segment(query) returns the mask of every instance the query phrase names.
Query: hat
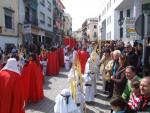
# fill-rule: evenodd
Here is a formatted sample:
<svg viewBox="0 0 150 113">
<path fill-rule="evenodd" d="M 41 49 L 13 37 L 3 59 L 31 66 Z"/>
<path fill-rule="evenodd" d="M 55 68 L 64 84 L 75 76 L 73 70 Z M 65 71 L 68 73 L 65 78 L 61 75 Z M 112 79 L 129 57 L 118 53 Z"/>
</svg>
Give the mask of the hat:
<svg viewBox="0 0 150 113">
<path fill-rule="evenodd" d="M 61 95 L 66 96 L 70 96 L 71 94 L 69 89 L 64 89 L 61 91 Z"/>
<path fill-rule="evenodd" d="M 72 99 L 71 93 L 69 89 L 63 89 L 60 94 L 58 94 L 55 100 L 56 104 L 55 102 L 54 111 L 56 113 L 65 113 L 72 112 L 77 110 L 77 106 L 76 105 Z M 65 102 L 68 101 L 68 103 Z M 67 101 L 66 99 L 67 97 Z"/>
<path fill-rule="evenodd" d="M 20 74 L 20 72 L 18 68 L 18 64 L 15 58 L 9 58 L 7 61 L 6 65 L 1 69 L 1 71 L 4 70 L 9 70 L 17 73 Z"/>
</svg>

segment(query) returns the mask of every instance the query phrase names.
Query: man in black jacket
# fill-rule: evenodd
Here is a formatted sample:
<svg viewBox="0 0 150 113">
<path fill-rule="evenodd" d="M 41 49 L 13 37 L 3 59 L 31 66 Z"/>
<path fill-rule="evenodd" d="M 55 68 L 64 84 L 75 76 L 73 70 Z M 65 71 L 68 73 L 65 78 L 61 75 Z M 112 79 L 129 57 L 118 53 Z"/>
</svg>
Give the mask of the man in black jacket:
<svg viewBox="0 0 150 113">
<path fill-rule="evenodd" d="M 131 65 L 135 67 L 137 67 L 138 59 L 138 57 L 135 53 L 131 45 L 132 44 L 127 44 L 126 47 L 126 54 L 127 52 L 126 56 L 127 66 Z"/>
</svg>

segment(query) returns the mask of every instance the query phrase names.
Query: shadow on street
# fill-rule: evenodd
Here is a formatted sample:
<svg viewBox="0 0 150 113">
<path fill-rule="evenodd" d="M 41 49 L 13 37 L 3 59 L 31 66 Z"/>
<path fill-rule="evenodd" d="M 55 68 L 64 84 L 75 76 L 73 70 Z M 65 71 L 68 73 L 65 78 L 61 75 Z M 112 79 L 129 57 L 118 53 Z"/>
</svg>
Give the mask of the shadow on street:
<svg viewBox="0 0 150 113">
<path fill-rule="evenodd" d="M 45 98 L 37 103 L 32 103 L 28 105 L 27 104 L 26 110 L 30 109 L 32 111 L 38 111 L 46 113 L 49 113 L 49 108 L 54 108 L 52 107 L 56 104 L 55 103 L 54 101 L 49 99 L 50 98 L 44 97 Z"/>
</svg>

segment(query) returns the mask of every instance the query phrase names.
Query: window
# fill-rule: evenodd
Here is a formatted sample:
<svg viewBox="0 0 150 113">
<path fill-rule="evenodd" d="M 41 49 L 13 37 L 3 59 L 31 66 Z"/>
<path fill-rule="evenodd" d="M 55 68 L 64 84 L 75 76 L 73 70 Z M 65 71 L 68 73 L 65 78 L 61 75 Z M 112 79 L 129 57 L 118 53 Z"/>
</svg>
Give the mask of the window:
<svg viewBox="0 0 150 113">
<path fill-rule="evenodd" d="M 120 11 L 120 19 L 124 18 L 123 17 L 123 11 Z"/>
<path fill-rule="evenodd" d="M 111 32 L 108 32 L 107 35 L 107 40 L 111 40 Z"/>
<path fill-rule="evenodd" d="M 47 23 L 48 21 L 48 26 L 51 27 L 51 20 L 52 20 L 49 16 L 47 19 L 48 19 Z"/>
<path fill-rule="evenodd" d="M 101 14 L 99 17 L 99 23 L 101 20 Z"/>
<path fill-rule="evenodd" d="M 11 9 L 4 8 L 4 13 L 5 17 L 4 15 L 5 19 L 5 27 L 9 29 L 13 29 L 13 22 L 14 18 L 13 20 L 14 11 L 10 10 Z"/>
<path fill-rule="evenodd" d="M 97 25 L 94 25 L 94 29 L 98 28 L 97 27 Z"/>
<path fill-rule="evenodd" d="M 51 13 L 51 4 L 48 0 L 48 9 Z"/>
<path fill-rule="evenodd" d="M 45 0 L 40 0 L 41 5 L 45 6 Z"/>
<path fill-rule="evenodd" d="M 111 7 L 111 0 L 107 3 L 107 9 L 108 11 Z"/>
<path fill-rule="evenodd" d="M 28 22 L 29 22 L 30 19 L 28 18 L 30 17 L 29 12 L 29 8 L 27 7 L 25 7 L 25 21 Z"/>
<path fill-rule="evenodd" d="M 120 39 L 124 38 L 123 37 L 123 28 L 121 26 L 120 31 Z"/>
<path fill-rule="evenodd" d="M 127 17 L 130 17 L 130 9 L 128 9 L 127 12 Z"/>
<path fill-rule="evenodd" d="M 12 43 L 5 43 L 5 52 L 7 53 L 11 53 L 11 51 L 15 45 Z"/>
<path fill-rule="evenodd" d="M 94 38 L 97 38 L 97 34 L 98 33 L 94 32 Z"/>
<path fill-rule="evenodd" d="M 44 24 L 45 22 L 45 14 L 41 12 L 40 13 L 40 23 Z"/>
<path fill-rule="evenodd" d="M 107 25 L 111 24 L 111 16 L 107 18 Z"/>
</svg>

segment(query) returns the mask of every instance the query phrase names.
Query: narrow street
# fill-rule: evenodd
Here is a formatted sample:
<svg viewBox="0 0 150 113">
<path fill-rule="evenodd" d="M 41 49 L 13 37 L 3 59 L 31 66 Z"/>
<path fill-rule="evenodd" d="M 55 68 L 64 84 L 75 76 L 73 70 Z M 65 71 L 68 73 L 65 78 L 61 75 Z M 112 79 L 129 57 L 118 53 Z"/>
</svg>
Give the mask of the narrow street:
<svg viewBox="0 0 150 113">
<path fill-rule="evenodd" d="M 37 103 L 28 105 L 26 108 L 26 113 L 54 113 L 54 110 L 55 98 L 58 93 L 60 93 L 61 90 L 65 88 L 68 88 L 67 77 L 67 72 L 63 71 L 65 70 L 63 69 L 62 68 L 58 76 L 52 76 L 54 77 L 46 76 L 45 77 L 44 92 L 45 98 L 41 101 L 40 101 Z M 97 89 L 98 93 L 96 97 L 94 103 L 93 101 L 92 105 L 87 105 L 87 110 L 86 108 L 87 113 L 109 113 L 109 110 L 110 108 L 109 104 L 106 100 L 106 95 L 103 94 L 101 90 L 102 86 L 101 88 L 101 82 L 100 80 L 97 84 Z"/>
</svg>

